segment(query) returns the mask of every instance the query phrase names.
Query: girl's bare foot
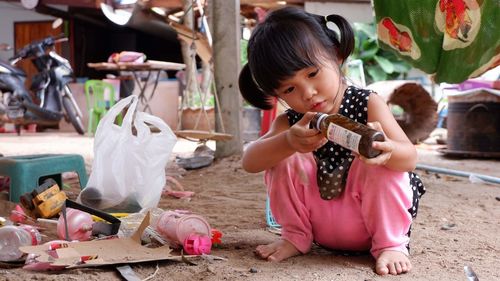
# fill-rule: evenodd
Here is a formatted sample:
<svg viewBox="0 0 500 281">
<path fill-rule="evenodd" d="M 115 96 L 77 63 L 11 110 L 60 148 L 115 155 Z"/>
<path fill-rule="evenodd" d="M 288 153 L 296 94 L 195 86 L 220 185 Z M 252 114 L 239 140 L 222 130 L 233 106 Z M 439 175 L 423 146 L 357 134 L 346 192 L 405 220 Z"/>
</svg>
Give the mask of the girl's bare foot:
<svg viewBox="0 0 500 281">
<path fill-rule="evenodd" d="M 271 261 L 278 262 L 290 257 L 300 254 L 300 253 L 295 247 L 295 246 L 286 240 L 280 239 L 270 244 L 257 246 L 255 253 L 262 258 Z"/>
<path fill-rule="evenodd" d="M 388 250 L 383 252 L 382 252 L 376 261 L 376 265 L 375 267 L 376 273 L 380 275 L 384 275 L 389 274 L 396 275 L 409 272 L 411 270 L 412 266 L 408 256 L 401 252 Z"/>
</svg>

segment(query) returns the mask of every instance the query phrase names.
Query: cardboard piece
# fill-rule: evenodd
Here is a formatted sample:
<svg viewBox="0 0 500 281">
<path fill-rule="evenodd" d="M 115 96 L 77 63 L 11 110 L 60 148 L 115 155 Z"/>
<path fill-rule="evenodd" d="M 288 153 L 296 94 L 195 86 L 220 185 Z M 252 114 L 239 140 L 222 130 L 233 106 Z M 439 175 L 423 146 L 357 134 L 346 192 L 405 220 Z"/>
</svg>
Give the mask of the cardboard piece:
<svg viewBox="0 0 500 281">
<path fill-rule="evenodd" d="M 63 266 L 67 268 L 88 267 L 93 267 L 107 265 L 129 263 L 136 263 L 149 261 L 168 260 L 176 260 L 181 261 L 181 256 L 174 256 L 170 254 L 171 250 L 168 246 L 164 246 L 156 248 L 148 248 L 141 245 L 141 236 L 145 229 L 150 223 L 150 216 L 149 211 L 132 237 L 69 243 L 68 247 L 55 250 L 57 255 L 52 254 L 48 250 L 48 245 L 30 246 L 20 247 L 20 250 L 25 253 L 38 255 L 37 262 L 46 262 L 53 266 Z M 83 262 L 81 258 L 89 256 L 94 258 Z"/>
</svg>

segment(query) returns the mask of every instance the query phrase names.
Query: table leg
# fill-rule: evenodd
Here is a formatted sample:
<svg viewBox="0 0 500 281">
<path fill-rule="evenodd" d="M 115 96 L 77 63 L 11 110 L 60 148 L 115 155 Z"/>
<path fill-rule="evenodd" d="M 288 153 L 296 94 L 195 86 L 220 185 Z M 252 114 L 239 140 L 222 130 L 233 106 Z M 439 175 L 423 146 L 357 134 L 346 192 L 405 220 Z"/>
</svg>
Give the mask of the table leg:
<svg viewBox="0 0 500 281">
<path fill-rule="evenodd" d="M 141 81 L 136 72 L 137 71 L 133 71 L 134 80 L 135 80 L 140 90 L 138 96 L 139 99 L 142 104 L 147 104 L 147 99 L 145 95 L 145 91 L 147 86 L 147 82 L 149 81 L 151 73 L 151 71 L 148 71 L 148 74 L 144 82 L 141 82 Z"/>
<path fill-rule="evenodd" d="M 151 92 L 150 96 L 146 100 L 144 108 L 144 111 L 148 110 L 150 114 L 152 111 L 149 105 L 149 103 L 152 99 L 155 93 L 155 91 L 157 87 L 159 82 L 159 78 L 160 76 L 161 70 L 157 70 L 156 72 L 156 76 L 152 91 Z"/>
</svg>

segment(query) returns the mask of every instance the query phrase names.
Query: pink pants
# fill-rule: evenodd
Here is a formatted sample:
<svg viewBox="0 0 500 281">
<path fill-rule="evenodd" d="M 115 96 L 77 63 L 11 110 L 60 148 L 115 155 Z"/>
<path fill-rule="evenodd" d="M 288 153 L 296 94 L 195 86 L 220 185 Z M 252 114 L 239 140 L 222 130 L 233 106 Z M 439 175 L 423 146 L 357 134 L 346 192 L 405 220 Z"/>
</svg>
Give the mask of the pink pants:
<svg viewBox="0 0 500 281">
<path fill-rule="evenodd" d="M 408 232 L 413 219 L 408 211 L 412 204 L 412 191 L 410 186 L 408 173 L 392 171 L 382 166 L 367 165 L 356 158 L 350 168 L 345 190 L 339 197 L 331 200 L 324 200 L 320 198 L 316 177 L 317 168 L 312 153 L 296 153 L 266 172 L 265 181 L 268 188 L 271 210 L 276 220 L 282 227 L 282 238 L 292 243 L 300 252 L 305 253 L 309 251 L 313 241 L 323 246 L 331 249 L 361 251 L 370 250 L 372 255 L 376 258 L 385 250 L 395 250 L 408 254 L 407 245 L 409 241 Z"/>
</svg>

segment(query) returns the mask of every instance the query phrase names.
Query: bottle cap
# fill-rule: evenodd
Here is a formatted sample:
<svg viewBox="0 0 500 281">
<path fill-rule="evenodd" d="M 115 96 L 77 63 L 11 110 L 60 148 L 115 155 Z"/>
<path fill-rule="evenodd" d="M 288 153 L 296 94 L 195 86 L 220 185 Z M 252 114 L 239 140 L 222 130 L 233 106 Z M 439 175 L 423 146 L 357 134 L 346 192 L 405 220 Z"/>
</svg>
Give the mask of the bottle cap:
<svg viewBox="0 0 500 281">
<path fill-rule="evenodd" d="M 320 125 L 323 119 L 327 117 L 328 115 L 324 113 L 317 113 L 313 118 L 312 120 L 314 128 L 316 128 L 318 130 L 320 129 Z"/>
<path fill-rule="evenodd" d="M 183 246 L 184 250 L 187 254 L 192 255 L 210 254 L 211 250 L 212 243 L 210 237 L 209 237 L 205 235 L 194 234 L 190 234 L 185 240 Z"/>
</svg>

